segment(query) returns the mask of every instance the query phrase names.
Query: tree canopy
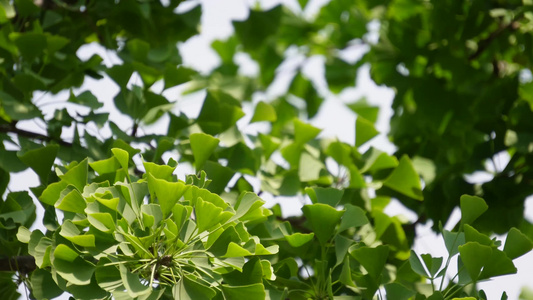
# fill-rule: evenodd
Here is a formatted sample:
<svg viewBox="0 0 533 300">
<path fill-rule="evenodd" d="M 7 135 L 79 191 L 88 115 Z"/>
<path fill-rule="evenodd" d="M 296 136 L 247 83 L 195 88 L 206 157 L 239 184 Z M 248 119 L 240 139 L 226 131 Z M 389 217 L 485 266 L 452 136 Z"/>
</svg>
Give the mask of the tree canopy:
<svg viewBox="0 0 533 300">
<path fill-rule="evenodd" d="M 25 284 L 31 299 L 52 299 L 67 291 L 76 299 L 387 299 L 488 299 L 478 282 L 518 271 L 513 261 L 533 249 L 533 225 L 524 215 L 526 197 L 533 195 L 533 81 L 533 3 L 529 1 L 501 1 L 335 0 L 325 3 L 312 17 L 305 13 L 311 5 L 303 0 L 289 8 L 282 5 L 251 7 L 247 18 L 233 22 L 234 34 L 211 44 L 221 63 L 207 74 L 184 65 L 178 45 L 200 34 L 203 7 L 194 1 L 78 0 L 0 0 L 0 294 L 5 299 L 18 299 L 17 285 Z M 368 65 L 373 82 L 394 89 L 389 138 L 397 148 L 394 155 L 365 145 L 380 133 L 375 129 L 380 109 L 361 98 L 345 106 L 356 115 L 354 145 L 321 135 L 321 129 L 310 124 L 325 100 L 355 86 L 358 69 Z M 430 222 L 441 235 L 448 255 L 443 257 L 411 251 L 418 224 Z M 112 105 L 128 119 L 128 124 L 110 118 L 103 101 L 83 84 L 110 78 L 118 88 Z M 170 100 L 164 92 L 178 87 L 187 94 L 203 91 L 204 98 L 198 115 L 183 114 L 180 100 Z M 297 216 L 287 217 L 279 204 L 266 209 L 262 195 L 308 199 Z M 12 174 L 30 169 L 39 177 L 39 185 L 20 192 L 8 189 Z M 384 212 L 393 198 L 418 215 L 413 223 Z M 84 59 L 79 51 L 88 45 L 101 47 L 118 61 L 106 64 L 98 53 Z M 257 76 L 243 74 L 235 58 L 246 54 L 259 68 Z M 461 221 L 451 231 L 443 228 L 455 207 L 461 209 Z M 490 179 L 481 184 L 468 181 L 466 175 L 490 171 Z M 304 69 L 312 60 L 320 62 L 323 72 L 310 77 Z M 195 173 L 179 179 L 175 170 L 185 165 L 193 166 Z M 271 98 L 268 90 L 289 77 L 287 86 Z M 146 133 L 148 128 L 166 121 L 165 133 Z M 37 207 L 43 207 L 42 228 L 34 228 Z M 265 125 L 252 134 L 239 129 L 254 123 Z M 504 243 L 492 234 L 508 234 Z M 350 60 L 355 49 L 363 55 Z M 506 155 L 510 160 L 504 164 L 498 158 Z M 42 130 L 29 130 L 34 122 Z M 450 272 L 451 264 L 456 264 L 457 273 Z M 533 299 L 525 290 L 522 299 Z"/>
</svg>

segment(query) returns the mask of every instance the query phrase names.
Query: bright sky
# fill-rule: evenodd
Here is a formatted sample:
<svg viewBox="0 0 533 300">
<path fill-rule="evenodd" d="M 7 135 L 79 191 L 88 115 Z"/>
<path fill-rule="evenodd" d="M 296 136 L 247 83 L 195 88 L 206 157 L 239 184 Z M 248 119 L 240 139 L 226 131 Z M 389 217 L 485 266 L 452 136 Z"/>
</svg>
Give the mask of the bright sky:
<svg viewBox="0 0 533 300">
<path fill-rule="evenodd" d="M 337 96 L 332 95 L 327 97 L 319 113 L 311 122 L 315 126 L 322 129 L 321 137 L 335 138 L 353 145 L 355 141 L 355 115 L 345 107 L 343 103 L 351 103 L 364 96 L 370 103 L 381 106 L 377 129 L 382 133 L 365 147 L 373 146 L 392 154 L 394 147 L 388 140 L 386 134 L 389 129 L 389 119 L 392 113 L 390 107 L 394 94 L 391 89 L 376 86 L 369 77 L 368 67 L 361 68 L 358 74 L 356 88 L 349 88 Z M 247 16 L 249 6 L 256 5 L 256 1 L 236 0 L 202 0 L 189 2 L 191 7 L 196 3 L 203 4 L 202 27 L 202 34 L 180 45 L 180 51 L 186 64 L 206 73 L 219 63 L 219 58 L 209 46 L 214 39 L 225 39 L 232 34 L 231 20 L 244 20 Z M 533 266 L 533 252 L 514 261 L 518 269 L 518 275 L 498 277 L 494 280 L 480 285 L 486 292 L 489 299 L 500 299 L 502 291 L 506 289 L 509 299 L 518 299 L 521 287 L 528 284 L 533 288 L 531 270 Z M 116 110 L 112 100 L 119 89 L 108 77 L 98 81 L 88 78 L 80 91 L 89 89 L 105 104 L 101 111 L 111 112 L 110 116 L 124 131 L 132 126 L 131 121 Z M 435 257 L 440 256 L 447 257 L 442 238 L 434 234 L 428 226 L 418 226 L 417 231 L 419 235 L 414 247 L 417 254 L 430 253 Z M 181 88 L 168 89 L 164 94 L 170 100 L 179 100 L 178 110 L 190 116 L 198 115 L 201 107 L 203 96 L 202 92 L 186 96 L 180 96 Z M 13 175 L 9 188 L 13 191 L 22 190 L 38 185 L 37 176 L 30 170 Z M 298 214 L 303 203 L 301 198 L 274 197 L 267 195 L 263 197 L 269 206 L 279 202 L 287 214 Z M 100 54 L 108 65 L 120 63 L 120 59 L 111 53 L 107 53 L 101 48 L 95 45 L 85 46 L 77 53 L 82 60 L 88 58 L 94 53 Z M 313 58 L 304 69 L 307 75 L 318 83 L 319 88 L 326 88 L 321 75 L 323 70 L 321 58 Z M 397 201 L 393 201 L 385 211 L 390 215 L 402 214 L 411 221 L 415 221 L 418 216 L 405 208 Z M 241 72 L 252 75 L 257 72 L 257 66 L 253 64 L 247 56 L 242 54 L 235 59 L 241 66 Z M 291 77 L 290 73 L 286 76 L 280 76 L 272 88 L 263 97 L 267 98 L 276 94 L 290 82 Z M 282 2 L 293 9 L 300 9 L 296 0 L 263 0 L 260 7 L 268 8 Z M 326 0 L 311 0 L 304 14 L 308 16 L 314 15 Z M 166 132 L 168 118 L 149 128 L 143 128 L 145 133 Z M 247 126 L 251 113 L 238 123 L 239 128 L 248 132 L 262 130 L 260 125 Z M 347 59 L 355 60 L 368 49 L 361 47 L 355 47 L 345 54 Z M 21 122 L 24 128 L 46 134 L 44 130 L 33 122 Z M 194 172 L 190 166 L 183 164 L 179 167 L 178 176 L 183 179 L 184 175 Z M 533 202 L 531 198 L 526 202 L 526 215 L 533 222 Z M 460 218 L 460 212 L 456 210 L 446 228 L 451 229 Z M 492 178 L 488 172 L 469 177 L 474 181 Z M 371 32 L 369 39 L 377 39 L 376 30 L 379 25 L 374 23 L 369 28 Z M 48 105 L 49 114 L 55 109 L 66 107 L 61 104 Z M 68 93 L 61 93 L 53 98 L 62 101 L 68 98 Z M 72 137 L 72 128 L 65 131 L 64 138 Z M 109 136 L 109 129 L 105 128 L 97 134 Z M 67 106 L 67 109 L 76 109 L 83 112 L 84 108 Z M 457 270 L 455 261 L 448 275 Z M 39 102 L 51 101 L 50 97 L 44 96 Z M 245 112 L 252 113 L 252 106 L 244 107 Z M 137 83 L 138 79 L 132 78 L 130 84 Z M 43 212 L 39 210 L 37 220 L 41 218 Z M 98 132 L 97 128 L 93 127 L 91 132 Z M 259 96 L 253 103 L 263 99 Z M 501 160 L 509 159 L 502 155 Z M 35 228 L 43 228 L 41 224 Z M 367 150 L 362 146 L 361 151 Z M 172 154 L 167 154 L 166 159 Z"/>
</svg>

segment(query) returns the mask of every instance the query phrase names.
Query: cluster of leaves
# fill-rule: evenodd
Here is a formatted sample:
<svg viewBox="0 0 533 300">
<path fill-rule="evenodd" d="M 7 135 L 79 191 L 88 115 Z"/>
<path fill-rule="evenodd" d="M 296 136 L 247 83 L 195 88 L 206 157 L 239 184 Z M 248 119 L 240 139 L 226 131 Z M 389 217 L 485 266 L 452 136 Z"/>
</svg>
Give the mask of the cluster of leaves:
<svg viewBox="0 0 533 300">
<path fill-rule="evenodd" d="M 179 0 L 161 1 L 50 1 L 0 1 L 0 253 L 1 270 L 0 293 L 10 299 L 18 298 L 14 274 L 30 288 L 33 299 L 48 299 L 67 291 L 77 298 L 200 299 L 372 299 L 383 287 L 391 299 L 447 299 L 470 296 L 484 299 L 474 286 L 480 280 L 516 272 L 512 260 L 532 249 L 533 226 L 523 218 L 524 198 L 530 194 L 531 126 L 530 83 L 519 80 L 519 72 L 529 68 L 531 13 L 528 5 L 475 1 L 464 5 L 453 1 L 330 1 L 311 19 L 302 14 L 308 1 L 301 0 L 302 11 L 292 11 L 280 5 L 264 10 L 251 10 L 247 19 L 233 22 L 235 35 L 212 44 L 222 63 L 206 75 L 183 66 L 177 46 L 199 32 L 201 6 L 184 9 Z M 316 116 L 324 99 L 354 85 L 358 67 L 369 62 L 373 80 L 396 89 L 391 136 L 399 151 L 394 156 L 371 147 L 363 152 L 358 149 L 378 134 L 375 125 L 380 109 L 361 100 L 347 106 L 357 115 L 355 145 L 319 137 L 320 130 L 305 121 Z M 421 262 L 411 250 L 416 224 L 433 219 L 436 229 L 459 204 L 464 218 L 455 232 L 442 231 L 449 256 L 446 262 L 423 253 Z M 131 120 L 131 124 L 117 124 L 92 92 L 78 89 L 87 78 L 112 80 L 119 89 L 113 99 L 116 108 Z M 169 101 L 162 93 L 185 83 L 189 91 L 204 90 L 205 97 L 198 117 L 175 112 L 180 103 Z M 511 163 L 491 181 L 479 187 L 466 182 L 462 175 L 484 169 L 485 160 L 504 150 L 510 154 Z M 299 216 L 285 218 L 279 205 L 266 210 L 257 194 L 310 198 Z M 37 174 L 41 184 L 27 192 L 5 192 L 12 174 L 29 168 Z M 81 47 L 95 42 L 120 58 L 120 63 L 105 65 L 99 54 L 82 61 L 78 55 Z M 263 95 L 283 73 L 281 66 L 292 65 L 294 75 L 287 90 L 273 100 Z M 395 198 L 420 215 L 414 224 L 383 210 Z M 326 89 L 304 75 L 305 65 L 317 58 L 323 59 Z M 254 110 L 250 123 L 268 124 L 259 134 L 243 134 L 235 124 L 245 116 L 245 105 Z M 260 67 L 257 77 L 241 75 L 234 56 L 245 52 Z M 181 182 L 173 174 L 177 164 L 192 164 L 199 174 Z M 170 121 L 166 132 L 147 135 L 141 130 L 167 117 Z M 35 221 L 36 204 L 43 206 L 45 232 L 28 230 Z M 343 53 L 368 45 L 371 50 L 356 62 L 345 59 Z M 60 109 L 46 113 L 53 101 L 46 94 L 67 94 Z M 448 266 L 457 254 L 459 271 L 445 288 Z M 488 235 L 510 231 L 503 250 Z M 381 27 L 377 44 L 368 31 L 370 21 L 378 20 Z M 30 120 L 45 124 L 44 134 L 23 129 Z M 110 129 L 111 137 L 102 137 L 89 129 L 93 126 Z M 490 204 L 487 212 L 484 200 L 462 194 L 480 195 Z M 22 259 L 28 255 L 34 258 L 33 265 Z M 130 82 L 135 73 L 140 79 L 135 85 Z M 162 157 L 176 157 L 164 164 Z M 73 139 L 64 139 L 70 129 Z"/>
<path fill-rule="evenodd" d="M 210 299 L 223 292 L 225 298 L 238 298 L 238 294 L 249 293 L 256 299 L 264 298 L 265 290 L 258 286 L 236 285 L 238 281 L 229 280 L 251 265 L 258 264 L 267 280 L 272 280 L 272 267 L 268 260 L 252 258 L 261 255 L 271 255 L 277 252 L 277 245 L 263 247 L 257 236 L 253 236 L 246 230 L 249 225 L 265 221 L 271 212 L 261 206 L 264 202 L 252 193 L 243 193 L 232 207 L 217 195 L 203 188 L 207 183 L 204 178 L 189 178 L 189 183 L 178 181 L 172 174 L 175 167 L 144 162 L 147 174 L 141 179 L 128 175 L 129 155 L 125 150 L 113 148 L 114 156 L 109 159 L 88 163 L 87 159 L 66 167 L 60 181 L 50 185 L 43 191 L 40 200 L 64 213 L 63 224 L 47 224 L 47 235 L 38 230 L 31 232 L 26 227 L 20 227 L 17 236 L 20 241 L 28 244 L 29 254 L 33 256 L 38 268 L 30 277 L 31 295 L 37 299 L 51 299 L 67 291 L 77 299 L 104 299 L 111 295 L 116 299 L 158 299 L 164 295 L 170 299 Z M 97 176 L 89 176 L 88 165 L 97 172 Z M 223 279 L 230 284 L 222 284 Z"/>
</svg>

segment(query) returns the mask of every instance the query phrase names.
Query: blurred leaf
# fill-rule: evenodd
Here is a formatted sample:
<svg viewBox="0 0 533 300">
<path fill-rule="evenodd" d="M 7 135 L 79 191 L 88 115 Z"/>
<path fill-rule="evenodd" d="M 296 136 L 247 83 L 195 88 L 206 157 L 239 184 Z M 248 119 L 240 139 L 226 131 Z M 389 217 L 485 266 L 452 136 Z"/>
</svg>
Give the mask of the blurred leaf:
<svg viewBox="0 0 533 300">
<path fill-rule="evenodd" d="M 351 104 L 346 105 L 354 112 L 359 116 L 360 116 L 374 124 L 376 123 L 378 117 L 379 111 L 379 107 L 375 106 L 372 106 L 368 104 L 365 98 L 362 98 L 356 102 Z"/>
<path fill-rule="evenodd" d="M 351 255 L 360 262 L 362 266 L 366 269 L 368 273 L 373 279 L 377 279 L 381 274 L 385 266 L 388 257 L 389 251 L 389 246 L 380 245 L 375 248 L 365 247 L 357 248 L 350 252 Z"/>
<path fill-rule="evenodd" d="M 360 116 L 356 118 L 356 146 L 358 147 L 364 144 L 379 134 L 379 132 L 375 129 L 373 124 L 369 121 Z"/>
<path fill-rule="evenodd" d="M 75 96 L 73 92 L 71 91 L 68 101 L 69 102 L 75 103 L 89 107 L 94 110 L 103 107 L 103 103 L 99 102 L 97 98 L 89 91 L 85 91 Z"/>
<path fill-rule="evenodd" d="M 307 124 L 295 118 L 293 121 L 294 126 L 294 130 L 295 140 L 298 143 L 302 143 L 300 144 L 306 143 L 317 137 L 321 130 L 309 124 Z"/>
<path fill-rule="evenodd" d="M 190 142 L 194 157 L 195 161 L 196 170 L 200 170 L 219 144 L 220 140 L 208 134 L 200 133 L 195 133 L 190 135 Z"/>
<path fill-rule="evenodd" d="M 259 11 L 251 10 L 248 18 L 244 21 L 233 21 L 233 24 L 236 34 L 245 48 L 246 49 L 254 50 L 260 47 L 269 36 L 274 35 L 277 31 L 280 23 L 282 12 L 282 5 L 278 5 L 266 11 Z"/>
<path fill-rule="evenodd" d="M 519 257 L 527 253 L 533 249 L 533 242 L 525 235 L 519 230 L 515 228 L 511 228 L 508 233 L 503 250 L 510 259 L 514 259 Z"/>
<path fill-rule="evenodd" d="M 257 103 L 253 116 L 250 122 L 251 123 L 265 121 L 271 122 L 275 122 L 277 119 L 276 113 L 274 108 L 269 104 L 262 101 L 261 101 Z"/>
<path fill-rule="evenodd" d="M 19 153 L 18 155 L 21 161 L 23 162 L 35 171 L 39 177 L 42 184 L 48 184 L 48 176 L 50 173 L 59 149 L 59 145 L 49 145 L 44 147 L 32 150 L 27 151 L 23 153 Z"/>
<path fill-rule="evenodd" d="M 239 119 L 244 116 L 244 114 L 240 107 L 240 103 L 236 99 L 229 95 L 219 91 L 208 91 L 201 110 L 197 120 L 200 127 L 205 133 L 213 135 L 220 133 L 228 129 L 232 126 L 234 126 Z"/>
<path fill-rule="evenodd" d="M 359 227 L 369 223 L 369 221 L 364 210 L 359 207 L 349 204 L 344 205 L 345 211 L 340 225 L 337 231 L 341 232 L 349 228 L 355 227 Z"/>
<path fill-rule="evenodd" d="M 421 185 L 419 177 L 414 168 L 410 160 L 407 156 L 403 156 L 400 160 L 399 164 L 393 171 L 383 184 L 385 186 L 412 198 L 418 200 L 422 201 L 423 199 Z"/>
<path fill-rule="evenodd" d="M 389 283 L 385 285 L 385 290 L 387 293 L 387 295 L 394 295 L 395 299 L 402 300 L 407 300 L 414 296 L 417 293 L 414 291 L 409 289 L 403 285 L 399 283 L 393 282 L 394 283 Z"/>
<path fill-rule="evenodd" d="M 193 75 L 197 74 L 194 70 L 181 66 L 175 67 L 171 65 L 166 65 L 164 73 L 164 79 L 165 83 L 164 88 L 166 89 L 182 84 L 191 80 Z"/>
</svg>

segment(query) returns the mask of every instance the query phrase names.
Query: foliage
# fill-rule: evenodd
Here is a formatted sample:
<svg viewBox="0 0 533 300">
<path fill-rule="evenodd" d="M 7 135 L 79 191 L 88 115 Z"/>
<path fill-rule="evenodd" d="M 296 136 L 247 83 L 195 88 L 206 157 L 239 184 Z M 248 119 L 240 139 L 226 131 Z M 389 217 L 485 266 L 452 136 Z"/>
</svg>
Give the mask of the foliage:
<svg viewBox="0 0 533 300">
<path fill-rule="evenodd" d="M 41 1 L 0 1 L 0 193 L 0 237 L 1 293 L 7 299 L 17 299 L 16 285 L 24 282 L 35 299 L 51 299 L 66 291 L 78 299 L 362 299 L 383 298 L 383 290 L 389 299 L 487 299 L 484 292 L 476 288 L 476 282 L 517 272 L 513 260 L 532 250 L 533 226 L 523 217 L 524 199 L 532 193 L 530 176 L 532 99 L 526 70 L 530 70 L 532 14 L 529 3 L 490 1 L 330 1 L 313 18 L 279 5 L 261 10 L 252 9 L 247 19 L 233 22 L 234 35 L 212 44 L 222 63 L 206 75 L 184 66 L 177 45 L 198 34 L 202 8 L 178 1 Z M 354 85 L 358 68 L 368 62 L 373 81 L 395 89 L 390 137 L 399 150 L 392 156 L 366 144 L 379 133 L 375 127 L 379 109 L 362 100 L 347 105 L 356 115 L 354 145 L 320 137 L 320 130 L 307 122 L 318 114 L 324 99 Z M 440 231 L 449 257 L 443 258 L 411 251 L 417 223 L 430 222 Z M 115 107 L 132 122 L 118 125 L 92 91 L 80 89 L 87 79 L 111 78 L 119 89 L 113 99 Z M 162 93 L 178 86 L 190 93 L 202 90 L 205 96 L 198 117 L 179 113 L 180 103 L 168 100 Z M 265 209 L 262 194 L 310 199 L 299 215 L 287 218 L 279 205 Z M 503 152 L 510 156 L 509 165 L 496 167 L 493 179 L 479 186 L 467 182 L 463 175 L 486 169 L 486 161 Z M 40 185 L 21 192 L 6 191 L 11 174 L 30 168 L 38 175 Z M 276 98 L 261 97 L 283 73 L 280 66 L 296 59 L 294 75 L 286 91 Z M 77 53 L 92 42 L 119 56 L 119 64 L 107 65 L 97 53 L 84 61 Z M 385 207 L 395 198 L 420 216 L 414 224 L 385 213 Z M 258 76 L 242 76 L 233 57 L 244 52 L 260 66 Z M 325 89 L 303 71 L 307 63 L 319 56 L 324 62 Z M 248 108 L 253 112 L 249 123 L 265 123 L 267 129 L 253 135 L 238 130 Z M 462 219 L 452 231 L 442 229 L 454 207 L 460 207 Z M 169 118 L 167 132 L 145 135 L 143 129 Z M 175 174 L 177 165 L 193 165 L 197 174 L 180 180 Z M 44 207 L 43 230 L 29 230 L 36 218 L 36 205 Z M 355 62 L 342 54 L 367 45 L 370 50 Z M 44 94 L 63 96 L 61 108 L 49 112 L 50 101 Z M 44 133 L 28 131 L 24 125 L 34 120 L 45 123 Z M 110 137 L 92 133 L 90 127 L 111 129 Z M 491 234 L 508 232 L 504 246 Z M 449 267 L 456 259 L 458 274 L 449 274 Z M 373 24 L 380 26 L 379 33 L 369 31 Z M 132 85 L 133 74 L 141 79 Z M 64 139 L 69 130 L 74 138 Z"/>
</svg>

